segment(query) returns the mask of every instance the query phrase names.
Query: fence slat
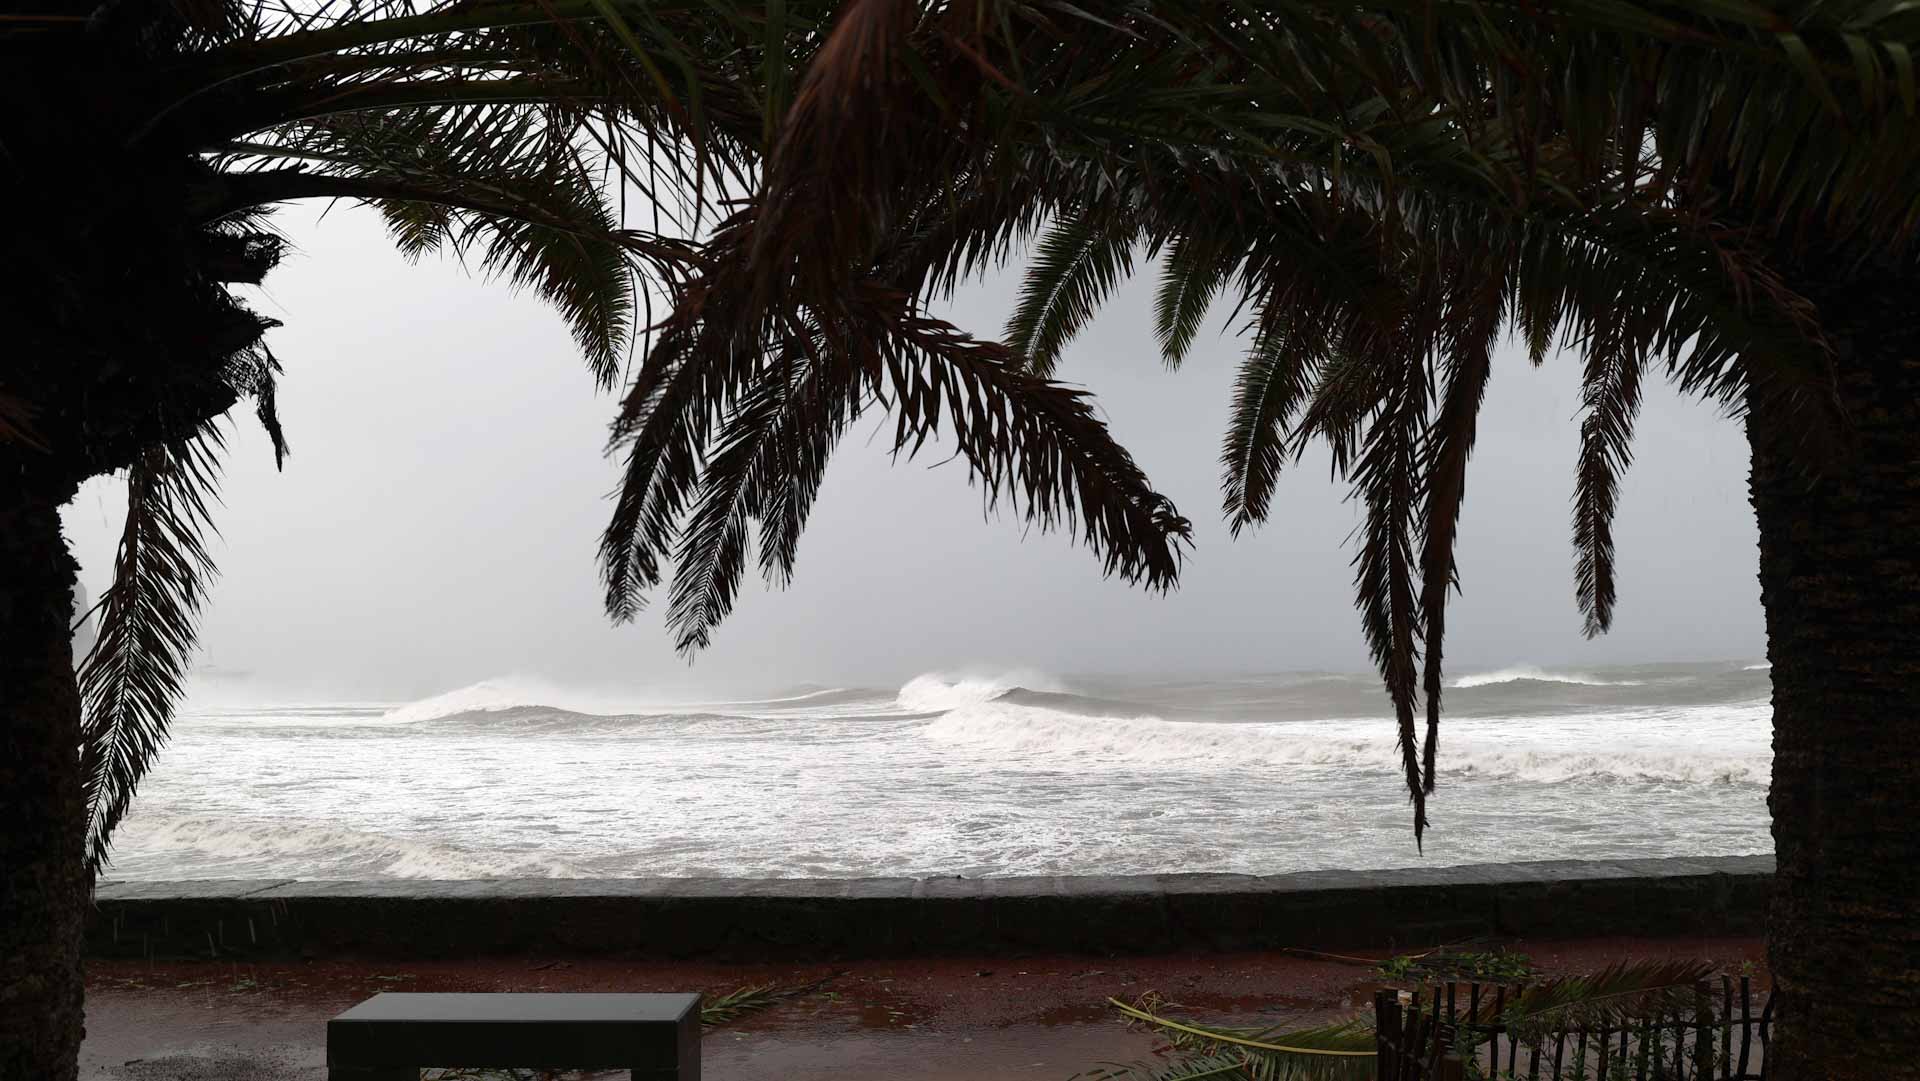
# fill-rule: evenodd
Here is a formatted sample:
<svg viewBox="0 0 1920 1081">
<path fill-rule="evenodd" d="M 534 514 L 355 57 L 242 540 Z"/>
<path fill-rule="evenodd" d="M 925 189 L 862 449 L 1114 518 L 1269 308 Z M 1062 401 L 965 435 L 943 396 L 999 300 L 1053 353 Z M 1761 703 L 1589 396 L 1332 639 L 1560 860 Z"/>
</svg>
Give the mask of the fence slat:
<svg viewBox="0 0 1920 1081">
<path fill-rule="evenodd" d="M 1597 1079 L 1619 1078 L 1640 1081 L 1765 1081 L 1774 999 L 1769 993 L 1756 1011 L 1752 978 L 1740 977 L 1737 1003 L 1732 975 L 1721 974 L 1717 1004 L 1711 980 L 1702 978 L 1693 985 L 1692 1008 L 1677 998 L 1672 1007 L 1621 1019 L 1621 1025 L 1564 1025 L 1529 1042 L 1526 1066 L 1521 1067 L 1521 1039 L 1507 1022 L 1507 1009 L 1526 993 L 1526 985 L 1482 984 L 1476 981 L 1439 981 L 1408 993 L 1382 989 L 1374 994 L 1378 1081 L 1442 1081 L 1458 1062 L 1476 1077 L 1484 1069 L 1490 1076 L 1510 1078 Z M 1740 1028 L 1738 1052 L 1734 1046 L 1734 1027 Z M 1549 1035 L 1554 1043 L 1550 1052 L 1544 1044 Z"/>
<path fill-rule="evenodd" d="M 1403 1026 L 1400 1034 L 1401 1049 L 1398 1081 L 1418 1081 L 1416 1070 L 1419 1048 L 1417 1040 L 1422 996 L 1417 988 L 1411 995 L 1407 1009 L 1403 1016 Z"/>
<path fill-rule="evenodd" d="M 1723 994 L 1723 1004 L 1721 1042 L 1718 1051 L 1723 1081 L 1731 1081 L 1733 1068 L 1732 1047 L 1733 1006 L 1732 991 L 1732 980 L 1730 975 L 1723 973 L 1721 977 Z"/>
<path fill-rule="evenodd" d="M 1385 1081 L 1395 1081 L 1398 1077 L 1398 1063 L 1393 1044 L 1399 1030 L 1399 1009 L 1397 992 L 1381 988 L 1374 995 L 1375 1039 L 1375 1069 L 1377 1076 Z"/>
<path fill-rule="evenodd" d="M 1769 989 L 1766 1005 L 1763 1007 L 1758 1026 L 1758 1033 L 1761 1045 L 1761 1059 L 1759 1073 L 1759 1078 L 1764 1081 L 1767 1073 L 1767 1052 L 1770 1041 L 1770 1029 L 1775 997 Z"/>
<path fill-rule="evenodd" d="M 1693 1077 L 1698 1081 L 1711 1081 L 1714 1071 L 1715 1025 L 1712 1008 L 1711 985 L 1705 978 L 1696 982 L 1694 990 L 1695 1007 L 1694 1011 L 1695 1035 Z"/>
<path fill-rule="evenodd" d="M 1744 1079 L 1747 1075 L 1750 1058 L 1750 1049 L 1752 1033 L 1752 1018 L 1750 988 L 1750 978 L 1743 975 L 1740 979 L 1741 1044 L 1738 1065 L 1738 1076 Z"/>
<path fill-rule="evenodd" d="M 1500 1046 L 1502 1036 L 1508 1036 L 1509 1052 L 1509 1071 L 1513 1068 L 1517 1049 L 1504 1023 L 1504 1011 L 1507 988 L 1503 985 L 1495 987 L 1495 998 L 1492 1021 L 1489 1030 L 1491 1034 L 1493 1072 L 1497 1075 L 1500 1069 Z"/>
</svg>

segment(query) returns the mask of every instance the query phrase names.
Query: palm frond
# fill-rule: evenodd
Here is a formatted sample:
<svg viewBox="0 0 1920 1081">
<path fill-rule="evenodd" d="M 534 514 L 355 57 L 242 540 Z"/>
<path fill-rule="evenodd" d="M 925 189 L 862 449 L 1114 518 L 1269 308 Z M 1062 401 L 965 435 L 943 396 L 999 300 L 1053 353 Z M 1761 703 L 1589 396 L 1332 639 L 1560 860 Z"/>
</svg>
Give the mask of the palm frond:
<svg viewBox="0 0 1920 1081">
<path fill-rule="evenodd" d="M 865 389 L 857 383 L 825 387 L 823 367 L 811 364 L 806 354 L 818 355 L 820 345 L 810 333 L 804 347 L 796 342 L 762 381 L 749 388 L 722 419 L 700 480 L 700 489 L 679 539 L 678 567 L 669 595 L 668 621 L 681 652 L 691 654 L 710 645 L 712 632 L 731 610 L 747 558 L 751 519 L 762 519 L 763 566 L 770 581 L 784 581 L 791 576 L 800 530 L 824 472 L 827 450 L 814 448 L 819 440 L 831 442 L 858 413 Z"/>
<path fill-rule="evenodd" d="M 1184 361 L 1214 298 L 1225 284 L 1237 260 L 1237 252 L 1203 239 L 1181 235 L 1169 247 L 1155 301 L 1155 331 L 1165 362 L 1170 369 L 1179 367 Z"/>
<path fill-rule="evenodd" d="M 345 117 L 288 131 L 272 144 L 249 144 L 246 151 L 301 160 L 313 175 L 366 184 L 363 195 L 379 206 L 400 249 L 412 258 L 445 247 L 474 256 L 480 269 L 534 291 L 565 318 L 587 363 L 603 387 L 613 384 L 633 328 L 637 269 L 651 269 L 654 282 L 670 289 L 679 266 L 636 249 L 632 235 L 619 229 L 599 183 L 585 172 L 563 143 L 541 146 L 535 121 L 522 110 L 455 110 L 447 112 Z M 496 152 L 501 142 L 534 142 L 521 157 L 501 159 Z"/>
<path fill-rule="evenodd" d="M 1590 355 L 1582 390 L 1583 410 L 1574 502 L 1574 545 L 1577 553 L 1576 594 L 1588 638 L 1603 634 L 1611 625 L 1616 595 L 1612 522 L 1617 502 L 1619 477 L 1630 463 L 1633 424 L 1639 409 L 1643 360 L 1635 355 L 1619 356 L 1596 351 Z"/>
<path fill-rule="evenodd" d="M 1179 1053 L 1162 1062 L 1137 1062 L 1129 1064 L 1110 1064 L 1076 1074 L 1068 1081 L 1212 1081 L 1218 1079 L 1254 1079 L 1259 1077 L 1257 1060 L 1247 1053 L 1239 1051 L 1222 1051 L 1214 1053 Z"/>
<path fill-rule="evenodd" d="M 818 300 L 806 284 L 795 283 L 770 304 L 751 285 L 762 273 L 753 210 L 731 218 L 709 246 L 707 277 L 689 286 L 655 338 L 614 426 L 613 444 L 628 460 L 601 552 L 608 610 L 619 620 L 637 614 L 671 554 L 687 572 L 669 614 L 689 650 L 704 644 L 711 623 L 728 610 L 746 557 L 747 521 L 758 516 L 769 544 L 761 563 L 771 580 L 790 574 L 793 546 L 834 440 L 866 400 L 883 402 L 895 417 L 894 452 L 910 457 L 936 435 L 948 439 L 990 508 L 1003 505 L 1044 531 L 1064 525 L 1103 558 L 1107 572 L 1163 590 L 1174 583 L 1189 525 L 1151 485 L 1079 392 L 1024 372 L 1019 355 L 1001 344 L 977 341 L 921 311 L 904 291 L 870 280 L 831 286 Z M 779 434 L 777 398 L 803 368 L 814 388 L 789 399 L 807 408 L 807 430 Z"/>
<path fill-rule="evenodd" d="M 1425 500 L 1420 523 L 1422 589 L 1419 603 L 1425 648 L 1422 687 L 1426 700 L 1427 724 L 1422 751 L 1423 789 L 1431 795 L 1437 784 L 1437 748 L 1443 689 L 1443 655 L 1446 609 L 1451 592 L 1459 587 L 1454 549 L 1466 487 L 1466 472 L 1477 434 L 1477 424 L 1504 312 L 1501 299 L 1506 292 L 1503 268 L 1487 268 L 1462 285 L 1469 291 L 1467 303 L 1446 322 L 1442 337 L 1446 379 L 1439 411 L 1425 440 L 1430 459 L 1424 464 Z"/>
<path fill-rule="evenodd" d="M 281 363 L 266 345 L 262 343 L 235 356 L 230 362 L 226 381 L 240 396 L 253 398 L 255 405 L 255 415 L 268 437 L 274 453 L 276 469 L 283 469 L 289 450 L 277 405 L 277 381 L 283 370 Z"/>
<path fill-rule="evenodd" d="M 1566 977 L 1535 983 L 1508 1001 L 1501 1019 L 1512 1033 L 1524 1040 L 1535 1040 L 1562 1030 L 1605 1027 L 1620 1028 L 1626 1022 L 1678 1012 L 1692 1013 L 1696 1006 L 1696 987 L 1713 972 L 1713 966 L 1705 962 L 1678 959 L 1656 961 L 1618 962 L 1592 974 Z"/>
<path fill-rule="evenodd" d="M 1026 356 L 1029 371 L 1044 378 L 1052 376 L 1064 348 L 1095 315 L 1100 304 L 1133 269 L 1133 249 L 1138 241 L 1137 224 L 1118 215 L 1084 215 L 1059 222 L 1040 241 L 1022 283 L 1019 300 L 1006 328 L 1006 345 Z"/>
<path fill-rule="evenodd" d="M 1328 345 L 1311 325 L 1296 328 L 1282 317 L 1271 317 L 1262 321 L 1237 378 L 1227 433 L 1221 456 L 1225 508 L 1231 533 L 1237 537 L 1243 529 L 1266 520 L 1271 497 L 1284 464 L 1298 453 L 1292 444 L 1294 418 L 1305 401 L 1327 359 Z"/>
<path fill-rule="evenodd" d="M 826 986 L 843 973 L 833 973 L 803 984 L 785 985 L 770 983 L 742 987 L 728 993 L 703 999 L 701 1003 L 701 1022 L 704 1028 L 720 1027 L 748 1014 L 764 1011 L 785 1002 L 811 994 Z"/>
<path fill-rule="evenodd" d="M 1383 679 L 1395 713 L 1405 781 L 1413 806 L 1415 843 L 1421 843 L 1427 823 L 1425 808 L 1428 787 L 1415 728 L 1421 643 L 1424 632 L 1415 584 L 1416 566 L 1413 548 L 1418 504 L 1426 396 L 1424 357 L 1405 359 L 1389 377 L 1389 386 L 1350 473 L 1353 495 L 1362 504 L 1363 522 L 1354 559 L 1357 604 L 1369 650 Z"/>
<path fill-rule="evenodd" d="M 1168 1040 L 1170 1062 L 1120 1064 L 1076 1076 L 1104 1081 L 1184 1081 L 1195 1078 L 1246 1078 L 1255 1081 L 1354 1081 L 1372 1077 L 1375 1064 L 1375 1039 L 1371 1028 L 1359 1020 L 1294 1029 L 1219 1026 L 1164 1016 L 1158 1003 L 1150 998 L 1134 1006 L 1111 998 L 1108 1003 L 1132 1023 L 1147 1026 Z"/>
<path fill-rule="evenodd" d="M 8 394 L 0 394 L 0 442 L 12 443 L 39 450 L 45 450 L 45 443 L 35 432 L 33 421 L 35 412 L 29 403 L 18 397 Z"/>
<path fill-rule="evenodd" d="M 87 855 L 89 869 L 97 874 L 108 858 L 113 832 L 128 810 L 137 787 L 167 736 L 193 651 L 198 615 L 215 568 L 202 540 L 211 529 L 210 511 L 223 441 L 217 429 L 209 426 L 193 439 L 151 447 L 127 473 L 128 508 L 116 558 L 113 583 L 100 599 L 101 617 L 95 644 L 79 666 L 77 676 L 84 708 L 82 756 L 88 808 Z"/>
</svg>

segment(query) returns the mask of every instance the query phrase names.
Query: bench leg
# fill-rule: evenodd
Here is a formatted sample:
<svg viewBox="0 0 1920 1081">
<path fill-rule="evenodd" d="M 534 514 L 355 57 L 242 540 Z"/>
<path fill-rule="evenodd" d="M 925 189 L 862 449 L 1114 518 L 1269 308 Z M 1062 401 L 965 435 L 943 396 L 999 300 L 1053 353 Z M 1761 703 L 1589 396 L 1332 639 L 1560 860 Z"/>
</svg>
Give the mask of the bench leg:
<svg viewBox="0 0 1920 1081">
<path fill-rule="evenodd" d="M 328 1066 L 328 1081 L 420 1081 L 420 1070 L 416 1068 L 362 1067 L 332 1065 Z"/>
</svg>

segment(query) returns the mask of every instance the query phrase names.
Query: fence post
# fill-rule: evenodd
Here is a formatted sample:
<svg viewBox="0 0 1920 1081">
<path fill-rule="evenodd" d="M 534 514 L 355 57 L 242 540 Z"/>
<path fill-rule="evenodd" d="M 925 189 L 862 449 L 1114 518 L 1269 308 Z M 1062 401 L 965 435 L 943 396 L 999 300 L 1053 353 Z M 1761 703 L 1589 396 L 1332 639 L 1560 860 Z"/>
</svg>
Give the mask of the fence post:
<svg viewBox="0 0 1920 1081">
<path fill-rule="evenodd" d="M 1696 982 L 1694 990 L 1695 1003 L 1694 1024 L 1696 1034 L 1694 1064 L 1694 1077 L 1703 1081 L 1711 1081 L 1714 1072 L 1715 1058 L 1714 1024 L 1710 987 L 1707 981 L 1703 979 Z"/>
<path fill-rule="evenodd" d="M 1391 1081 L 1400 1077 L 1398 1053 L 1394 1041 L 1401 1030 L 1400 1010 L 1397 991 L 1384 989 L 1375 992 L 1374 999 L 1376 1043 L 1376 1077 L 1382 1081 Z"/>
<path fill-rule="evenodd" d="M 1464 1060 L 1457 1056 L 1448 1053 L 1439 1059 L 1436 1081 L 1465 1081 L 1465 1065 Z"/>
</svg>

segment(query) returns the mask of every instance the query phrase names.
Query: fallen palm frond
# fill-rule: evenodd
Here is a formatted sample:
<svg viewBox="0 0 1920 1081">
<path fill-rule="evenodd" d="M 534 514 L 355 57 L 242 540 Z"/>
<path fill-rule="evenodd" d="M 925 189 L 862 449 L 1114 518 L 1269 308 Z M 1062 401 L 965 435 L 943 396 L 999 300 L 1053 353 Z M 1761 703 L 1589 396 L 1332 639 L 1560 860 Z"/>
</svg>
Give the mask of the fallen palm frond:
<svg viewBox="0 0 1920 1081">
<path fill-rule="evenodd" d="M 1508 1004 L 1500 1019 L 1508 1031 L 1523 1042 L 1537 1041 L 1558 1032 L 1602 1028 L 1620 1028 L 1648 1018 L 1690 1014 L 1698 1007 L 1697 988 L 1714 970 L 1705 962 L 1686 960 L 1661 961 L 1620 962 L 1592 974 L 1548 980 L 1529 987 Z"/>
<path fill-rule="evenodd" d="M 1532 964 L 1525 954 L 1500 950 L 1474 952 L 1445 947 L 1377 963 L 1388 978 L 1435 977 L 1439 982 L 1409 1001 L 1402 992 L 1402 1010 L 1418 1010 L 1421 1020 L 1411 1029 L 1425 1048 L 1444 1029 L 1444 1044 L 1471 1061 L 1501 1047 L 1541 1046 L 1589 1032 L 1644 1030 L 1633 1040 L 1646 1042 L 1648 1053 L 1671 1035 L 1671 1046 L 1659 1055 L 1680 1054 L 1686 1025 L 1717 1025 L 1709 1005 L 1704 1015 L 1698 990 L 1713 967 L 1697 960 L 1623 961 L 1591 974 L 1544 979 L 1516 988 L 1532 978 Z M 1156 1062 L 1107 1063 L 1075 1076 L 1075 1081 L 1193 1081 L 1204 1078 L 1237 1078 L 1260 1081 L 1372 1078 L 1380 1066 L 1378 1018 L 1367 1014 L 1308 1028 L 1249 1028 L 1209 1024 L 1167 1016 L 1168 1004 L 1151 992 L 1131 1004 L 1114 999 L 1107 1000 L 1132 1026 L 1147 1027 L 1166 1041 Z M 1470 998 L 1462 979 L 1489 979 L 1501 992 L 1496 996 L 1476 982 Z M 1289 949 L 1291 953 L 1353 961 L 1361 959 Z M 1390 1044 L 1401 1043 L 1396 1016 Z M 1464 1010 L 1454 1012 L 1454 990 Z"/>
<path fill-rule="evenodd" d="M 1531 959 L 1524 953 L 1502 949 L 1476 951 L 1441 948 L 1417 954 L 1398 955 L 1378 964 L 1378 972 L 1385 980 L 1426 982 L 1465 979 L 1507 984 L 1521 983 L 1534 975 Z"/>
<path fill-rule="evenodd" d="M 703 1028 L 713 1028 L 727 1024 L 744 1015 L 765 1010 L 784 1002 L 813 993 L 826 985 L 842 973 L 834 973 L 802 985 L 785 987 L 772 983 L 740 988 L 732 992 L 702 1001 L 701 1017 Z"/>
<path fill-rule="evenodd" d="M 1078 1076 L 1093 1081 L 1186 1081 L 1198 1078 L 1246 1078 L 1261 1081 L 1348 1081 L 1372 1077 L 1376 1044 L 1372 1028 L 1363 1018 L 1288 1031 L 1277 1026 L 1250 1028 L 1210 1025 L 1164 1017 L 1158 1000 L 1149 996 L 1132 1005 L 1110 998 L 1109 1003 L 1132 1022 L 1151 1027 L 1165 1037 L 1175 1056 L 1163 1063 L 1111 1064 Z"/>
</svg>

